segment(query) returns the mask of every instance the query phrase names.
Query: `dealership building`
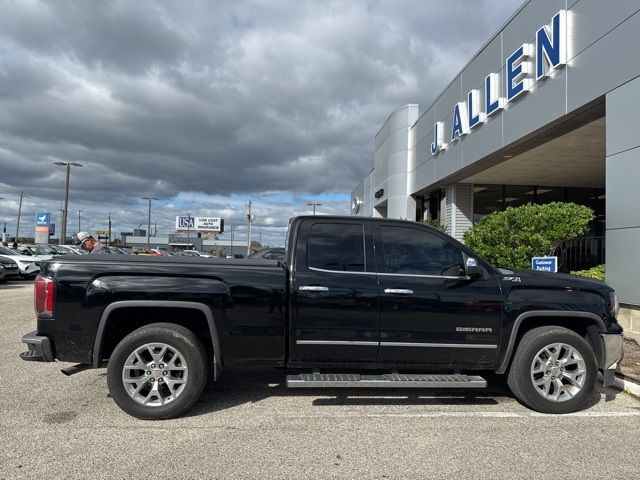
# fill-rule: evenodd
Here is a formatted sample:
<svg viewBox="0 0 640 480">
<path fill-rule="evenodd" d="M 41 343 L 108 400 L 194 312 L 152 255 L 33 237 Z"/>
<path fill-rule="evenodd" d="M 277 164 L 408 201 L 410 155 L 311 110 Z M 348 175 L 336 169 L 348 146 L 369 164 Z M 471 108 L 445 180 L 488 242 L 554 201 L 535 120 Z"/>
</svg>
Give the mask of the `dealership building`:
<svg viewBox="0 0 640 480">
<path fill-rule="evenodd" d="M 597 216 L 587 237 L 564 246 L 565 261 L 585 267 L 606 262 L 607 282 L 617 290 L 625 307 L 622 320 L 628 330 L 640 331 L 640 209 L 636 203 L 637 180 L 640 176 L 640 137 L 636 130 L 640 108 L 640 7 L 638 0 L 531 0 L 524 3 L 498 31 L 475 54 L 442 92 L 424 95 L 433 99 L 432 104 L 408 104 L 391 113 L 376 135 L 373 168 L 351 192 L 352 214 L 357 215 L 418 220 L 428 219 L 440 222 L 450 235 L 461 241 L 464 233 L 487 214 L 523 204 L 568 201 L 590 206 Z"/>
</svg>

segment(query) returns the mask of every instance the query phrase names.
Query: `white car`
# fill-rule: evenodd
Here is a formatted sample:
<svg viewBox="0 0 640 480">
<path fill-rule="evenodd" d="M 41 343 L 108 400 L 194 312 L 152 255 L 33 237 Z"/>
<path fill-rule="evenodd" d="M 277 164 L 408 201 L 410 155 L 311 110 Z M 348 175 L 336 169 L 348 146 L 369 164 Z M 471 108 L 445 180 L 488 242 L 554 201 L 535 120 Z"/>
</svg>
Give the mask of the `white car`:
<svg viewBox="0 0 640 480">
<path fill-rule="evenodd" d="M 38 261 L 51 260 L 56 252 L 46 245 L 31 245 L 23 244 L 18 246 L 17 250 L 16 250 L 18 254 L 35 257 Z"/>
<path fill-rule="evenodd" d="M 80 249 L 78 245 L 61 245 L 59 246 L 72 251 L 76 254 L 87 254 L 89 253 L 85 251 L 81 249 Z"/>
<path fill-rule="evenodd" d="M 213 258 L 214 256 L 210 254 L 208 254 L 202 253 L 196 250 L 184 250 L 182 251 L 183 255 L 192 256 L 202 257 L 209 258 Z"/>
<path fill-rule="evenodd" d="M 40 263 L 40 259 L 33 256 L 22 255 L 6 247 L 0 246 L 0 255 L 10 258 L 18 264 L 20 278 L 33 278 L 39 273 L 40 269 L 39 265 Z"/>
</svg>

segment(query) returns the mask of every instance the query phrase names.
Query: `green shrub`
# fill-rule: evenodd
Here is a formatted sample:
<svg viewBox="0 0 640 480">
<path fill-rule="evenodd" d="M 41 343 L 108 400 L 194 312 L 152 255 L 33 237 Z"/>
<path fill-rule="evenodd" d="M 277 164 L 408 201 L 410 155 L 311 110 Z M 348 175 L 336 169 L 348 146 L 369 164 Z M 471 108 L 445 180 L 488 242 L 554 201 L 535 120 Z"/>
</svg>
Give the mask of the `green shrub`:
<svg viewBox="0 0 640 480">
<path fill-rule="evenodd" d="M 489 262 L 497 266 L 515 269 L 530 269 L 531 257 L 552 255 L 561 242 L 584 235 L 588 230 L 588 224 L 594 218 L 593 211 L 588 207 L 570 203 L 554 202 L 546 204 L 528 204 L 518 207 L 508 207 L 505 211 L 492 213 L 484 218 L 463 235 L 465 244 Z"/>
<path fill-rule="evenodd" d="M 571 272 L 573 274 L 591 278 L 604 281 L 605 279 L 605 264 L 599 265 L 586 270 L 575 271 Z"/>
</svg>

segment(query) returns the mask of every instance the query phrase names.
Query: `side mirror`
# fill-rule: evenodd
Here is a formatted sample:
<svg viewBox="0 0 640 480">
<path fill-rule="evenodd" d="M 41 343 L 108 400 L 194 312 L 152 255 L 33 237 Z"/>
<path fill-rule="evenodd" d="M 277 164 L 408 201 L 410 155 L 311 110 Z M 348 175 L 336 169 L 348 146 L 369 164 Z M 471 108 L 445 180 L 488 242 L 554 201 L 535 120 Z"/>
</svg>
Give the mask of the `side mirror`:
<svg viewBox="0 0 640 480">
<path fill-rule="evenodd" d="M 477 278 L 482 276 L 482 269 L 475 258 L 467 257 L 465 263 L 465 273 L 468 277 L 473 278 Z"/>
</svg>

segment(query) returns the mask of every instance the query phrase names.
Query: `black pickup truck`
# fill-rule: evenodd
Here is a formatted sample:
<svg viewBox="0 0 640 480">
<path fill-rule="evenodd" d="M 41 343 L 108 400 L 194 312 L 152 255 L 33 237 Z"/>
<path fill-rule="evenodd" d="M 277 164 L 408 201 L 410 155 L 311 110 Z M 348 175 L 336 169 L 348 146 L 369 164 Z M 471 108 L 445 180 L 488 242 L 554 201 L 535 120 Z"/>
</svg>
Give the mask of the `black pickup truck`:
<svg viewBox="0 0 640 480">
<path fill-rule="evenodd" d="M 58 257 L 43 263 L 34 287 L 37 330 L 22 337 L 29 349 L 20 356 L 27 361 L 59 361 L 79 364 L 62 370 L 68 374 L 107 363 L 107 383 L 113 399 L 125 412 L 142 419 L 166 419 L 187 411 L 199 397 L 209 377 L 215 381 L 223 370 L 243 366 L 287 368 L 288 387 L 485 388 L 484 372 L 504 374 L 517 400 L 540 412 L 566 413 L 578 410 L 593 391 L 599 369 L 607 386 L 613 382 L 613 371 L 622 357 L 622 327 L 615 321 L 619 305 L 615 293 L 605 283 L 568 275 L 495 268 L 453 239 L 428 226 L 406 221 L 373 218 L 314 216 L 294 218 L 288 231 L 285 261 L 99 255 Z"/>
</svg>

